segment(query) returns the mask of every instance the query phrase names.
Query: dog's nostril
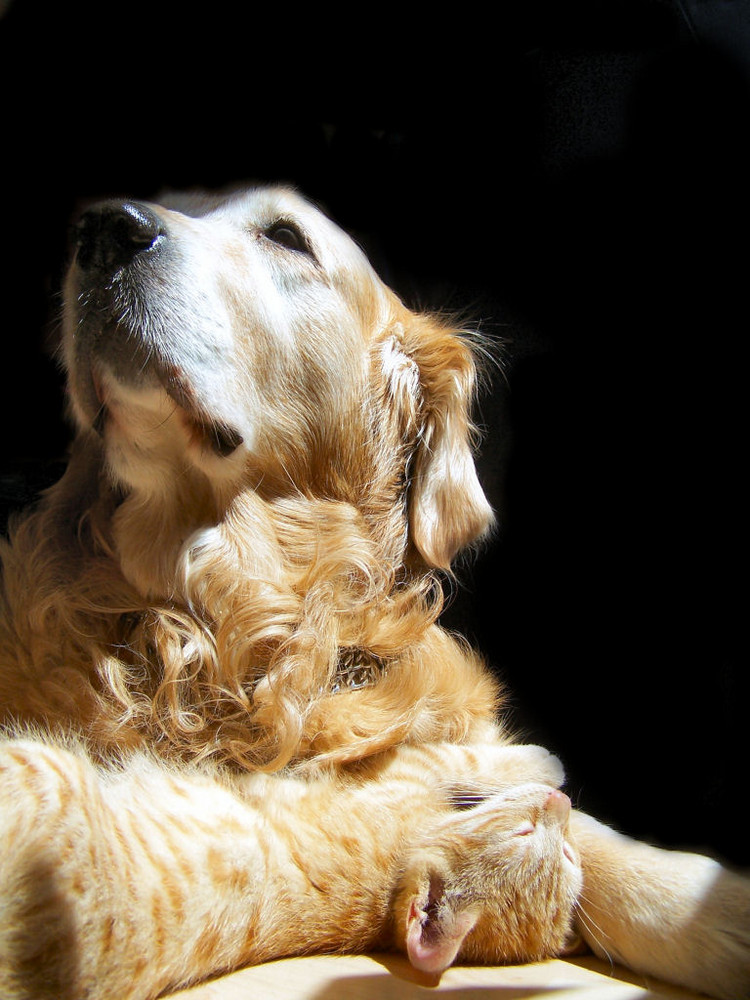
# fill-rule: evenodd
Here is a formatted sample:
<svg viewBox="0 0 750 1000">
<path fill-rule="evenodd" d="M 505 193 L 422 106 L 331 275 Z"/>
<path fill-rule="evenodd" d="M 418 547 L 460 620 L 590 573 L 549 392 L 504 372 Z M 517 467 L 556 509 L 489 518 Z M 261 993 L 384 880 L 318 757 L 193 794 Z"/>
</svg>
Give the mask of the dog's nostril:
<svg viewBox="0 0 750 1000">
<path fill-rule="evenodd" d="M 157 216 L 145 205 L 135 202 L 107 202 L 93 207 L 86 211 L 77 224 L 74 237 L 77 251 L 77 263 L 85 270 L 113 270 L 128 263 L 140 252 L 151 249 L 165 232 Z"/>
</svg>

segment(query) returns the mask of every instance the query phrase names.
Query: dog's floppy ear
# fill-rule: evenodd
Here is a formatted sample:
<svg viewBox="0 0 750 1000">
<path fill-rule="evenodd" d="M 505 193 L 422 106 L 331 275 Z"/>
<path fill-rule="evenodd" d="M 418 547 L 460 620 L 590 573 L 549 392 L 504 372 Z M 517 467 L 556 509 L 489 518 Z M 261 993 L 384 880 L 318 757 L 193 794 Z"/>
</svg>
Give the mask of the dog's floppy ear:
<svg viewBox="0 0 750 1000">
<path fill-rule="evenodd" d="M 409 502 L 409 525 L 412 542 L 428 565 L 447 570 L 460 549 L 481 537 L 493 523 L 493 514 L 479 482 L 474 462 L 470 413 L 476 381 L 476 364 L 469 343 L 452 328 L 430 316 L 413 314 L 403 325 L 400 339 L 403 352 L 416 367 L 414 383 L 418 376 L 417 437 L 410 471 Z"/>
</svg>

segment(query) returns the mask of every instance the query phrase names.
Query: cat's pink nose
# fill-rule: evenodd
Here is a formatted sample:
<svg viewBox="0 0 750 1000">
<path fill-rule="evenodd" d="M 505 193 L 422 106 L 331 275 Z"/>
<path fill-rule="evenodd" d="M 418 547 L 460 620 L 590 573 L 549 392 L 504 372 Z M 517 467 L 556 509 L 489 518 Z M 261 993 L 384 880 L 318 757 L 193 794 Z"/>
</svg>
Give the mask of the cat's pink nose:
<svg viewBox="0 0 750 1000">
<path fill-rule="evenodd" d="M 550 791 L 545 801 L 544 808 L 560 821 L 563 822 L 567 820 L 571 809 L 571 800 L 567 795 L 559 790 L 555 789 Z"/>
</svg>

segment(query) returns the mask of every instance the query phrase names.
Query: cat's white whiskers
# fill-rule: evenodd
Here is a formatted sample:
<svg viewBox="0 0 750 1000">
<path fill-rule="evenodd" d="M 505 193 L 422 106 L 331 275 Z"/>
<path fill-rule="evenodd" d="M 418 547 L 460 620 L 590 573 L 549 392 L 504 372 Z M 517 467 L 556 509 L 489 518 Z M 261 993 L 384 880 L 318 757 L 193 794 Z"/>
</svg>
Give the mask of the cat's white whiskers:
<svg viewBox="0 0 750 1000">
<path fill-rule="evenodd" d="M 607 934 L 594 920 L 584 907 L 585 897 L 581 893 L 575 907 L 578 919 L 583 925 L 606 957 L 612 971 L 614 970 L 614 960 L 604 944 L 602 938 L 608 938 Z"/>
</svg>

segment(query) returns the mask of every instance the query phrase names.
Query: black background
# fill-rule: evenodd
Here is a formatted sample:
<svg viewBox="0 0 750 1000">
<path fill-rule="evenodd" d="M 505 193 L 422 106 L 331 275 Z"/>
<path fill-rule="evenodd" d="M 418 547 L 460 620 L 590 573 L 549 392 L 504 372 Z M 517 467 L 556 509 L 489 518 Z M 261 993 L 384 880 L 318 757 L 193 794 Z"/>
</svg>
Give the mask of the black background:
<svg viewBox="0 0 750 1000">
<path fill-rule="evenodd" d="M 460 308 L 503 346 L 504 364 L 478 414 L 486 435 L 479 466 L 501 528 L 476 562 L 459 570 L 463 586 L 446 617 L 477 642 L 508 684 L 516 725 L 563 756 L 574 801 L 624 830 L 671 845 L 702 847 L 740 865 L 750 864 L 744 821 L 747 775 L 744 616 L 745 445 L 749 13 L 744 0 L 645 0 L 508 4 L 504 8 L 418 9 L 227 6 L 52 5 L 14 0 L 0 19 L 2 222 L 2 504 L 15 508 L 56 474 L 68 440 L 59 375 L 51 360 L 68 221 L 84 199 L 115 194 L 150 197 L 163 187 L 218 186 L 243 179 L 288 181 L 319 201 L 364 243 L 385 279 L 413 306 Z"/>
</svg>

